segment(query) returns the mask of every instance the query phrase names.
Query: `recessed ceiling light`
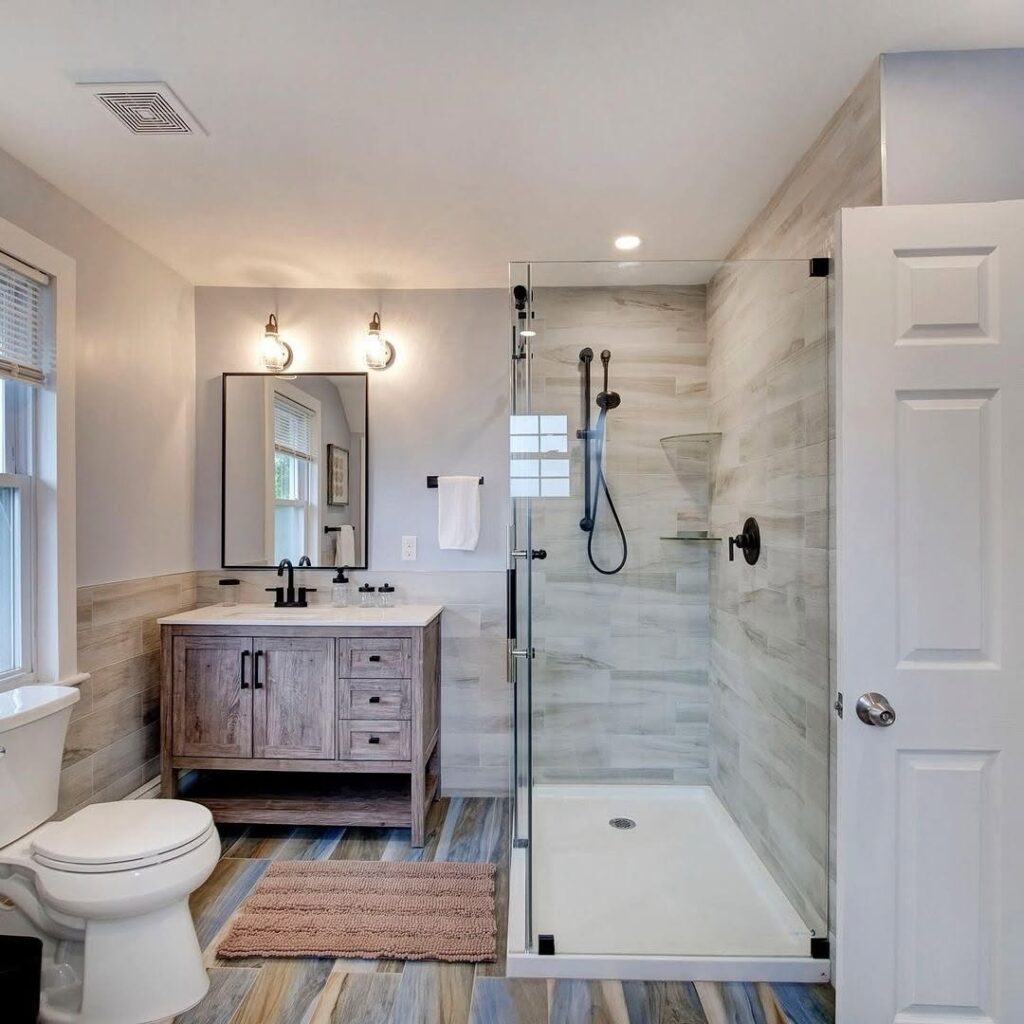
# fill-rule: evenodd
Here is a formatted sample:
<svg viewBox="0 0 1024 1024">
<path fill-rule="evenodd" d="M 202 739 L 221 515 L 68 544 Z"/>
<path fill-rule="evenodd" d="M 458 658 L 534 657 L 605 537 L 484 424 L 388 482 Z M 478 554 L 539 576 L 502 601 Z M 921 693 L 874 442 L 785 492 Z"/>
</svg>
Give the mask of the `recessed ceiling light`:
<svg viewBox="0 0 1024 1024">
<path fill-rule="evenodd" d="M 642 240 L 639 236 L 633 235 L 624 235 L 616 238 L 614 244 L 616 248 L 622 251 L 629 251 L 637 248 L 641 245 Z"/>
</svg>

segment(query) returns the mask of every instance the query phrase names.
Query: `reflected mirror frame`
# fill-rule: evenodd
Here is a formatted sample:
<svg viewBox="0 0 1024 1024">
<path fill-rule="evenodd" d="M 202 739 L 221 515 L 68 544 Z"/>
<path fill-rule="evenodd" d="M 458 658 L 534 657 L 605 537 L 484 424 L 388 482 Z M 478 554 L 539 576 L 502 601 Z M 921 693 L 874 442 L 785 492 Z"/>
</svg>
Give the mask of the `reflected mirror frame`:
<svg viewBox="0 0 1024 1024">
<path fill-rule="evenodd" d="M 369 378 L 368 371 L 315 371 L 276 374 L 257 371 L 229 371 L 222 373 L 221 404 L 221 468 L 220 472 L 221 498 L 221 569 L 241 571 L 276 571 L 276 565 L 231 565 L 226 562 L 226 466 L 227 390 L 228 378 L 273 377 L 288 380 L 300 377 L 363 377 L 365 398 L 364 431 L 366 456 L 363 468 L 363 514 L 365 527 L 364 531 L 362 564 L 345 568 L 357 571 L 365 571 L 369 568 L 370 518 L 370 483 Z M 303 571 L 337 572 L 336 566 L 303 566 Z"/>
</svg>

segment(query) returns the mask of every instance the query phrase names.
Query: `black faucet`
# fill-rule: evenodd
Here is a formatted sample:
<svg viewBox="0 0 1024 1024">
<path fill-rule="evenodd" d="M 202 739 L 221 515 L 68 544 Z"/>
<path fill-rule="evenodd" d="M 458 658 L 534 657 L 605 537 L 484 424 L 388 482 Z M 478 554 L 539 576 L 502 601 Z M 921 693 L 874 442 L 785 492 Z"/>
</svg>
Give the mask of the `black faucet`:
<svg viewBox="0 0 1024 1024">
<path fill-rule="evenodd" d="M 277 568 L 277 575 L 282 578 L 286 567 L 288 571 L 287 587 L 271 587 L 265 589 L 275 594 L 274 607 L 307 607 L 306 594 L 312 592 L 316 592 L 316 588 L 298 587 L 297 592 L 294 583 L 294 568 L 292 562 L 286 558 L 281 560 Z"/>
</svg>

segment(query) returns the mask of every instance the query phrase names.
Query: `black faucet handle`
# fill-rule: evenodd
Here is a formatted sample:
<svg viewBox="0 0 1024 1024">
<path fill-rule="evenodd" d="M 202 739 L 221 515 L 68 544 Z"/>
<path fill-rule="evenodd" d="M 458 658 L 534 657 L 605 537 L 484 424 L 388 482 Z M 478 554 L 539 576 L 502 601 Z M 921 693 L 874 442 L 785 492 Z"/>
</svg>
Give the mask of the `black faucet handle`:
<svg viewBox="0 0 1024 1024">
<path fill-rule="evenodd" d="M 278 607 L 285 605 L 284 594 L 284 587 L 268 587 L 264 590 L 275 594 L 275 606 Z"/>
</svg>

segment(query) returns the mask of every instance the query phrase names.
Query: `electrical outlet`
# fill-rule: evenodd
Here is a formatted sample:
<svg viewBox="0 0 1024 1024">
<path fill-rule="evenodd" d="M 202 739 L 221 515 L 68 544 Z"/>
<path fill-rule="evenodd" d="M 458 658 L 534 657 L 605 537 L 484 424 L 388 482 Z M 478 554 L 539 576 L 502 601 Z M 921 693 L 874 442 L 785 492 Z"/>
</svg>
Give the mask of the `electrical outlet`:
<svg viewBox="0 0 1024 1024">
<path fill-rule="evenodd" d="M 417 557 L 417 536 L 402 536 L 401 559 L 404 561 L 415 561 Z"/>
</svg>

